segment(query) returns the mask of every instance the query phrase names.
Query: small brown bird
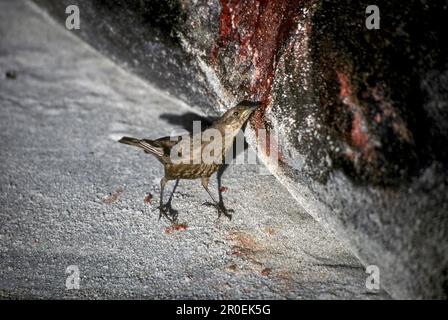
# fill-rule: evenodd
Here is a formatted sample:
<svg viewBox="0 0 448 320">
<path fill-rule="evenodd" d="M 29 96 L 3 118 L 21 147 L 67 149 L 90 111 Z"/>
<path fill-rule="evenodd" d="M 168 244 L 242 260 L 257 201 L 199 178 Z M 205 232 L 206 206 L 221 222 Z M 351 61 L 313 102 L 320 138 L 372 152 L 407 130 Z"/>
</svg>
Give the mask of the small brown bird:
<svg viewBox="0 0 448 320">
<path fill-rule="evenodd" d="M 170 137 L 163 137 L 156 140 L 142 139 L 138 139 L 130 137 L 123 137 L 118 142 L 142 148 L 145 152 L 154 155 L 164 166 L 165 174 L 160 183 L 161 187 L 160 196 L 160 213 L 159 218 L 163 215 L 168 218 L 168 211 L 173 215 L 171 205 L 172 198 L 180 179 L 196 179 L 201 178 L 202 185 L 212 199 L 213 203 L 207 203 L 216 207 L 218 211 L 218 216 L 224 215 L 231 219 L 231 209 L 226 209 L 223 202 L 220 187 L 220 179 L 218 184 L 219 202 L 218 202 L 208 188 L 209 179 L 212 174 L 216 172 L 222 167 L 227 152 L 233 145 L 235 137 L 252 114 L 260 104 L 248 101 L 243 101 L 223 114 L 221 117 L 214 121 L 210 127 L 203 132 L 195 133 L 186 136 Z M 169 180 L 176 180 L 173 190 L 167 203 L 163 205 L 163 197 L 165 186 Z M 204 133 L 211 131 L 215 133 L 219 133 L 219 141 L 220 145 L 217 149 L 215 139 L 203 139 Z M 203 155 L 206 150 L 207 155 L 212 155 L 213 161 Z M 186 145 L 181 148 L 182 141 L 187 141 Z M 215 148 L 210 148 L 212 143 L 214 143 Z M 196 139 L 199 139 L 200 143 L 195 143 Z M 190 149 L 185 151 L 185 146 Z M 187 140 L 181 140 L 187 138 Z"/>
</svg>

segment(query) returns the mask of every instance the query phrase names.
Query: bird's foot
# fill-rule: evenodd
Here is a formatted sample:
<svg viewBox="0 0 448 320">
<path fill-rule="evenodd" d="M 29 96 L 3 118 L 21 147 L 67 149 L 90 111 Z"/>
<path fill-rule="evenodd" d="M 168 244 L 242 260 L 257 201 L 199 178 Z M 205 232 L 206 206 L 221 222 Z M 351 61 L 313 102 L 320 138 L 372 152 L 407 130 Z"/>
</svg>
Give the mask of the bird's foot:
<svg viewBox="0 0 448 320">
<path fill-rule="evenodd" d="M 232 219 L 232 214 L 230 213 L 234 213 L 234 210 L 232 209 L 228 209 L 223 206 L 221 207 L 222 206 L 218 207 L 218 219 L 220 218 L 222 214 L 230 220 Z"/>
<path fill-rule="evenodd" d="M 227 217 L 230 221 L 232 218 L 232 214 L 230 213 L 234 213 L 234 210 L 225 208 L 224 204 L 221 203 L 221 204 L 209 202 L 204 202 L 203 205 L 215 207 L 217 209 L 218 213 L 218 219 L 223 215 Z"/>
<path fill-rule="evenodd" d="M 178 219 L 178 211 L 172 208 L 171 203 L 167 203 L 158 207 L 159 211 L 159 220 L 163 217 L 165 218 L 172 223 L 177 223 Z"/>
</svg>

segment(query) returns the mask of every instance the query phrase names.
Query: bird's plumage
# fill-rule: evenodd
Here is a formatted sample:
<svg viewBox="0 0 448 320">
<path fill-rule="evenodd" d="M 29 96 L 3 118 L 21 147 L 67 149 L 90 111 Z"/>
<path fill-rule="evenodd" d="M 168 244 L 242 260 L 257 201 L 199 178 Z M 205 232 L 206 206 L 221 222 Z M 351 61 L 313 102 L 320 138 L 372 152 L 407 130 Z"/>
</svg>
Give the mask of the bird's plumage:
<svg viewBox="0 0 448 320">
<path fill-rule="evenodd" d="M 207 186 L 209 177 L 218 170 L 224 162 L 224 158 L 228 149 L 233 146 L 233 140 L 249 117 L 258 105 L 254 105 L 254 103 L 244 101 L 226 112 L 221 117 L 214 121 L 210 127 L 204 132 L 196 133 L 192 135 L 172 137 L 163 137 L 155 140 L 145 139 L 139 139 L 131 137 L 124 137 L 119 140 L 120 143 L 136 146 L 153 155 L 164 165 L 165 175 L 161 182 L 161 214 L 164 207 L 162 200 L 164 187 L 167 181 L 171 180 L 188 179 L 196 179 L 201 178 L 204 187 L 217 205 L 219 212 L 223 211 L 227 216 L 227 212 L 222 202 L 222 198 L 220 195 L 220 203 L 216 202 L 209 190 Z M 219 154 L 215 155 L 217 161 L 211 162 L 204 160 L 203 153 L 208 144 L 215 140 L 203 140 L 202 137 L 208 130 L 217 130 L 222 137 L 222 148 L 219 148 Z M 175 161 L 173 156 L 175 156 L 185 161 Z M 187 144 L 180 145 L 183 141 L 187 141 Z M 184 148 L 189 148 L 188 153 Z M 196 139 L 200 139 L 198 144 Z M 187 140 L 182 140 L 186 138 L 190 138 Z"/>
</svg>

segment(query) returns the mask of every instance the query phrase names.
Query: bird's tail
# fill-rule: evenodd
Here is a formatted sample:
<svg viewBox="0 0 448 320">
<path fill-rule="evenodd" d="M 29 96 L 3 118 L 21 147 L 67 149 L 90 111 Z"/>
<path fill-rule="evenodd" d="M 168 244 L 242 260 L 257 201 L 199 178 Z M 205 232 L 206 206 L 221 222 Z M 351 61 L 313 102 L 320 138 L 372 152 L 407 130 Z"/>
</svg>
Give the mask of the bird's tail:
<svg viewBox="0 0 448 320">
<path fill-rule="evenodd" d="M 151 140 L 143 139 L 139 139 L 125 136 L 121 138 L 118 142 L 129 145 L 136 146 L 142 148 L 145 152 L 154 154 L 154 155 L 162 157 L 164 155 L 163 150 L 162 148 L 158 147 L 155 146 L 151 144 Z"/>
<path fill-rule="evenodd" d="M 135 138 L 123 136 L 118 142 L 125 144 L 136 146 L 139 146 L 140 140 Z"/>
</svg>

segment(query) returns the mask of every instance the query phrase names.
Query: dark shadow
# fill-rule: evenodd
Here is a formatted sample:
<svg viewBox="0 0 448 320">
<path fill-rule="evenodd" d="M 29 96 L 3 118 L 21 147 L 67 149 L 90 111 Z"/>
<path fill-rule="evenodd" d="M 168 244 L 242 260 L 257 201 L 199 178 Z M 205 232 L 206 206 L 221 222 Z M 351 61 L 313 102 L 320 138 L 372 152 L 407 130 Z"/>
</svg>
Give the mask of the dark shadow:
<svg viewBox="0 0 448 320">
<path fill-rule="evenodd" d="M 202 130 L 204 130 L 212 124 L 214 120 L 218 119 L 218 117 L 204 117 L 198 114 L 192 112 L 188 112 L 180 115 L 176 114 L 164 113 L 160 115 L 160 119 L 162 119 L 172 125 L 180 127 L 186 130 L 192 134 L 193 128 L 193 121 L 200 121 Z"/>
</svg>

